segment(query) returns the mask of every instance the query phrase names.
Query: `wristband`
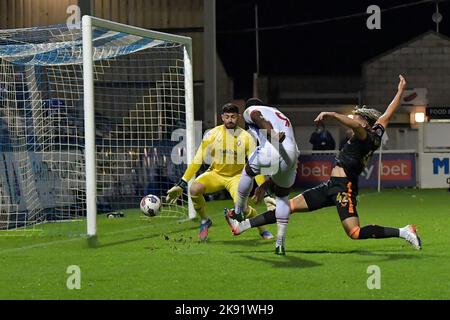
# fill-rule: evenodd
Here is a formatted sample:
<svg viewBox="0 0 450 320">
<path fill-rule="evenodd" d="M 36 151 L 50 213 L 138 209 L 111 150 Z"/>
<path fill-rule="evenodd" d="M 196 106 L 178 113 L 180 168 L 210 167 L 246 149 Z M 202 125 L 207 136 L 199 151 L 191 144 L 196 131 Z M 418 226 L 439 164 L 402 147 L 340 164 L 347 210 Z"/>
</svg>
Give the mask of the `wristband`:
<svg viewBox="0 0 450 320">
<path fill-rule="evenodd" d="M 180 179 L 179 183 L 176 185 L 182 188 L 183 190 L 187 189 L 187 182 L 182 179 Z"/>
</svg>

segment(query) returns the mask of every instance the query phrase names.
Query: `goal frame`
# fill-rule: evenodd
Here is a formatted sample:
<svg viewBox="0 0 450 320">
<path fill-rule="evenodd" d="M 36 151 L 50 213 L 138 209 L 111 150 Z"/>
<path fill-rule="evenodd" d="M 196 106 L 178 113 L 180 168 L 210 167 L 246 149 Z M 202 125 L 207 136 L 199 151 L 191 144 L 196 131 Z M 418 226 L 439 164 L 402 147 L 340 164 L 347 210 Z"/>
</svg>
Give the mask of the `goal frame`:
<svg viewBox="0 0 450 320">
<path fill-rule="evenodd" d="M 190 164 L 195 155 L 194 124 L 193 77 L 192 58 L 193 58 L 192 45 L 192 39 L 188 37 L 154 31 L 110 21 L 87 15 L 82 17 L 83 61 L 84 118 L 85 126 L 85 157 L 86 191 L 86 204 L 87 236 L 90 237 L 96 236 L 97 232 L 97 187 L 95 123 L 94 61 L 93 54 L 93 27 L 97 27 L 123 33 L 126 33 L 147 38 L 178 43 L 184 46 L 184 71 L 186 115 L 186 146 L 187 164 Z M 195 213 L 190 196 L 188 191 L 188 204 L 189 218 L 195 218 Z"/>
</svg>

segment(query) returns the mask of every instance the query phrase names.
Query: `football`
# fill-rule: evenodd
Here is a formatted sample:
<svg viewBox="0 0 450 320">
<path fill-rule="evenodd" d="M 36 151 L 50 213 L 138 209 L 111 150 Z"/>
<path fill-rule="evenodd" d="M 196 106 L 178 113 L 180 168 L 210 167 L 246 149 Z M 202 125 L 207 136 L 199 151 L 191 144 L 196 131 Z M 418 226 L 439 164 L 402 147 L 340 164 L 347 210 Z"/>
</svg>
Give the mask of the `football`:
<svg viewBox="0 0 450 320">
<path fill-rule="evenodd" d="M 140 203 L 140 208 L 143 213 L 147 216 L 152 217 L 158 215 L 161 207 L 161 202 L 159 198 L 157 196 L 153 195 L 148 195 L 144 197 L 143 197 Z"/>
</svg>

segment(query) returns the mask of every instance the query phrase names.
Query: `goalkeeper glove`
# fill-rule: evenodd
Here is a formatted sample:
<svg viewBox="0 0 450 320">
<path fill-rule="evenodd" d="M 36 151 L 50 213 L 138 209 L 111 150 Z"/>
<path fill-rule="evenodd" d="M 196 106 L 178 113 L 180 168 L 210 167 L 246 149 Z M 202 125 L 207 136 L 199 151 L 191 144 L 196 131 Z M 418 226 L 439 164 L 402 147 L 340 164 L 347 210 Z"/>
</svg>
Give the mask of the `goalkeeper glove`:
<svg viewBox="0 0 450 320">
<path fill-rule="evenodd" d="M 276 200 L 269 195 L 266 195 L 264 198 L 264 202 L 266 206 L 268 211 L 272 211 L 276 209 Z"/>
<path fill-rule="evenodd" d="M 182 195 L 183 191 L 183 190 L 187 188 L 187 182 L 186 182 L 182 179 L 181 178 L 180 182 L 169 190 L 167 191 L 166 202 L 166 203 L 171 204 L 175 204 L 178 198 Z"/>
</svg>

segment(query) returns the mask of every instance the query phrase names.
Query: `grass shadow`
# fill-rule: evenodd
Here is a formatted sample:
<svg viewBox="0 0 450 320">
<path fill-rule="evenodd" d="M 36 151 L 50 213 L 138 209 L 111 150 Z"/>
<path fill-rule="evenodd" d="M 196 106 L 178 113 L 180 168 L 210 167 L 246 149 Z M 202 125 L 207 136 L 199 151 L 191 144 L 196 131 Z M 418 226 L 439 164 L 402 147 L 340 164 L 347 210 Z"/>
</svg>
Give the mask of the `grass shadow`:
<svg viewBox="0 0 450 320">
<path fill-rule="evenodd" d="M 356 249 L 350 250 L 325 250 L 288 250 L 286 258 L 291 254 L 301 254 L 312 255 L 316 254 L 321 255 L 352 255 L 372 257 L 377 257 L 381 258 L 380 261 L 394 261 L 399 260 L 422 259 L 423 254 L 418 255 L 418 252 L 402 253 L 390 251 L 372 251 Z M 238 254 L 259 253 L 269 253 L 269 250 L 253 250 L 251 251 L 233 251 L 232 253 Z M 427 255 L 425 257 L 431 257 L 433 256 Z M 364 263 L 368 263 L 365 260 Z"/>
<path fill-rule="evenodd" d="M 260 236 L 259 238 L 251 239 L 228 240 L 219 240 L 215 241 L 213 240 L 209 241 L 210 243 L 223 244 L 235 246 L 258 246 L 265 245 L 269 243 L 273 243 L 273 241 L 265 240 L 263 240 Z"/>
<path fill-rule="evenodd" d="M 356 254 L 360 251 L 358 250 L 291 250 L 288 251 L 291 252 L 303 254 L 340 254 L 338 255 L 345 254 Z"/>
<path fill-rule="evenodd" d="M 287 254 L 286 256 L 278 256 L 273 253 L 271 258 L 262 258 L 253 256 L 245 255 L 243 257 L 251 261 L 262 263 L 270 264 L 273 268 L 311 268 L 321 266 L 322 264 L 310 260 L 302 259 L 296 256 Z M 267 251 L 264 252 L 267 253 Z"/>
<path fill-rule="evenodd" d="M 293 252 L 303 254 L 339 254 L 337 255 L 346 254 L 350 254 L 362 256 L 377 257 L 383 258 L 380 261 L 393 261 L 400 260 L 417 259 L 421 259 L 423 255 L 418 255 L 418 252 L 412 252 L 406 253 L 389 250 L 377 250 L 373 251 L 357 249 L 352 250 L 294 250 L 288 252 Z M 426 256 L 429 257 L 429 255 Z"/>
<path fill-rule="evenodd" d="M 418 255 L 418 252 L 402 253 L 390 251 L 382 251 L 384 250 L 378 251 L 356 250 L 358 255 L 363 256 L 376 257 L 381 258 L 380 261 L 388 261 L 405 260 L 418 259 L 422 259 L 422 255 Z"/>
</svg>

